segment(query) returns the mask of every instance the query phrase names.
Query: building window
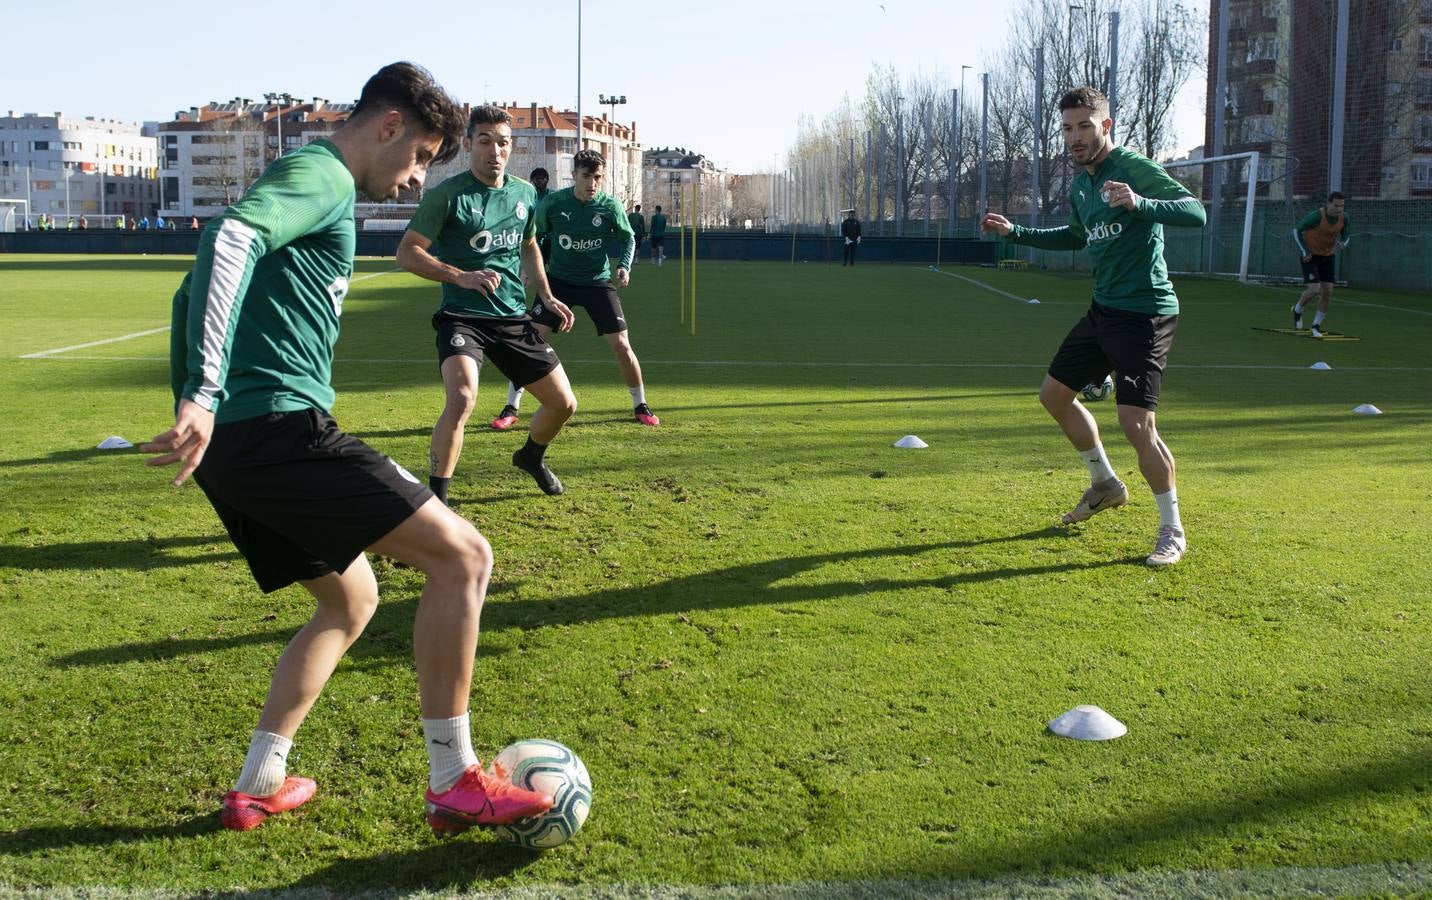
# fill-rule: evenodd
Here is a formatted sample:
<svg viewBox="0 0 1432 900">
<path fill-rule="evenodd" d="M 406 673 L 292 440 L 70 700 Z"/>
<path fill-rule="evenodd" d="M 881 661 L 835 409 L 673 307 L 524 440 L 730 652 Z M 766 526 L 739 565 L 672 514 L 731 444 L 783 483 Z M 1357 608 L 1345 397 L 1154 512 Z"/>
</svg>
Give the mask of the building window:
<svg viewBox="0 0 1432 900">
<path fill-rule="evenodd" d="M 1419 104 L 1432 104 L 1432 73 L 1428 73 L 1418 72 L 1416 88 L 1416 102 Z"/>
<path fill-rule="evenodd" d="M 1412 187 L 1425 189 L 1432 188 L 1432 157 L 1415 157 L 1411 165 L 1410 178 Z"/>
<path fill-rule="evenodd" d="M 36 151 L 44 150 L 48 150 L 50 142 L 48 141 L 34 141 L 32 144 L 32 149 Z"/>
<path fill-rule="evenodd" d="M 1422 28 L 1419 34 L 1419 40 L 1418 61 L 1422 63 L 1432 62 L 1432 29 Z"/>
<path fill-rule="evenodd" d="M 1416 120 L 1416 137 L 1419 144 L 1432 144 L 1432 116 L 1424 115 L 1419 115 Z"/>
<path fill-rule="evenodd" d="M 1250 63 L 1258 61 L 1278 59 L 1279 43 L 1276 37 L 1258 37 L 1249 41 L 1246 62 Z"/>
<path fill-rule="evenodd" d="M 1243 143 L 1259 143 L 1273 140 L 1274 123 L 1271 116 L 1249 116 L 1242 121 L 1241 136 Z"/>
</svg>

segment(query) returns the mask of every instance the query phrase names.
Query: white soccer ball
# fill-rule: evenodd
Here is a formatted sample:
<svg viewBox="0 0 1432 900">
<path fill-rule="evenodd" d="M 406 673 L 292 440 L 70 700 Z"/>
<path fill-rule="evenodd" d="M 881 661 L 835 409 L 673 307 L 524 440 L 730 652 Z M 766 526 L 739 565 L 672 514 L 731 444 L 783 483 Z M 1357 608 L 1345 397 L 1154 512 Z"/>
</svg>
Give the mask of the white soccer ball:
<svg viewBox="0 0 1432 900">
<path fill-rule="evenodd" d="M 1087 401 L 1101 401 L 1106 399 L 1114 393 L 1115 386 L 1111 375 L 1106 375 L 1102 382 L 1096 382 L 1085 386 L 1080 392 L 1083 399 Z"/>
<path fill-rule="evenodd" d="M 553 806 L 547 813 L 493 829 L 497 836 L 516 845 L 532 849 L 549 849 L 563 844 L 579 831 L 588 816 L 592 802 L 592 783 L 585 766 L 572 750 L 557 741 L 530 739 L 516 742 L 503 749 L 492 761 L 489 772 L 522 788 L 548 794 L 554 798 Z"/>
</svg>

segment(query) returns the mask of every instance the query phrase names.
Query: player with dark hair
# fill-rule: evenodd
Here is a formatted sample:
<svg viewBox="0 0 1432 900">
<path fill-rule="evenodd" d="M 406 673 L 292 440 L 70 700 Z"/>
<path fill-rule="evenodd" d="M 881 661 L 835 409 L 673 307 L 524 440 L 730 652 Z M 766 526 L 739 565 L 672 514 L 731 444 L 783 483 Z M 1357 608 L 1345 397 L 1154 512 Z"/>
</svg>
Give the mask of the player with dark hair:
<svg viewBox="0 0 1432 900">
<path fill-rule="evenodd" d="M 547 448 L 576 409 L 576 401 L 558 357 L 528 316 L 522 274 L 536 287 L 536 311 L 549 311 L 558 330 L 570 330 L 573 313 L 551 293 L 536 240 L 537 199 L 532 184 L 505 172 L 512 148 L 511 114 L 496 106 L 479 106 L 472 111 L 464 146 L 470 153 L 470 168 L 425 193 L 400 243 L 396 259 L 400 267 L 443 285 L 439 310 L 433 318 L 446 402 L 432 434 L 430 488 L 444 500 L 462 448 L 464 429 L 477 395 L 479 369 L 489 358 L 512 384 L 530 389 L 542 404 L 533 418 L 527 442 L 512 458 L 513 465 L 530 474 L 545 494 L 561 494 L 564 486 L 544 462 Z"/>
<path fill-rule="evenodd" d="M 633 232 L 635 243 L 635 249 L 632 261 L 633 269 L 638 263 L 646 233 L 646 224 L 645 217 L 641 211 L 642 205 L 637 203 L 633 210 L 628 216 L 628 221 Z"/>
<path fill-rule="evenodd" d="M 1334 284 L 1334 253 L 1348 245 L 1349 220 L 1344 211 L 1345 194 L 1335 191 L 1328 195 L 1327 203 L 1303 217 L 1293 228 L 1293 238 L 1300 251 L 1303 274 L 1307 287 L 1292 308 L 1294 330 L 1303 328 L 1303 310 L 1306 304 L 1320 294 L 1318 308 L 1311 326 L 1311 336 L 1320 339 L 1323 335 L 1323 322 L 1330 308 Z"/>
<path fill-rule="evenodd" d="M 667 218 L 664 214 L 661 206 L 657 205 L 651 220 L 649 238 L 651 246 L 651 259 L 659 268 L 664 262 L 664 241 L 666 234 Z"/>
<path fill-rule="evenodd" d="M 1087 249 L 1093 265 L 1094 290 L 1090 311 L 1069 332 L 1050 365 L 1040 391 L 1040 402 L 1058 423 L 1089 469 L 1092 483 L 1073 510 L 1062 518 L 1066 524 L 1085 520 L 1101 511 L 1126 504 L 1129 494 L 1106 457 L 1093 416 L 1076 400 L 1079 389 L 1115 373 L 1118 419 L 1126 437 L 1137 452 L 1140 470 L 1153 492 L 1160 512 L 1160 530 L 1146 564 L 1158 568 L 1180 561 L 1187 547 L 1177 501 L 1174 458 L 1154 427 L 1162 376 L 1178 320 L 1179 306 L 1163 260 L 1163 225 L 1199 227 L 1207 220 L 1203 206 L 1153 161 L 1113 143 L 1108 99 L 1096 88 L 1082 87 L 1067 91 L 1059 101 L 1065 144 L 1082 171 L 1071 184 L 1069 225 L 1050 229 L 1024 228 L 995 213 L 986 213 L 980 227 L 1007 236 L 1016 243 L 1054 250 Z"/>
<path fill-rule="evenodd" d="M 378 606 L 378 586 L 364 550 L 390 556 L 426 573 L 413 627 L 424 742 L 429 756 L 427 820 L 440 833 L 514 821 L 549 809 L 552 799 L 485 775 L 470 742 L 468 704 L 479 619 L 493 560 L 488 541 L 395 462 L 341 431 L 328 413 L 335 399 L 330 376 L 342 305 L 353 270 L 355 189 L 376 200 L 395 198 L 401 188 L 420 189 L 429 166 L 454 156 L 463 132 L 459 107 L 420 66 L 396 62 L 370 78 L 351 116 L 334 134 L 274 161 L 243 197 L 205 227 L 193 269 L 173 298 L 171 370 L 176 407 L 174 427 L 145 444 L 149 465 L 180 464 L 174 485 L 194 475 L 265 593 L 299 581 L 315 599 L 318 608 L 282 652 L 235 788 L 222 799 L 221 823 L 233 831 L 257 828 L 271 815 L 295 809 L 315 795 L 314 781 L 286 774 L 293 738 L 347 649 L 359 637 Z"/>
</svg>

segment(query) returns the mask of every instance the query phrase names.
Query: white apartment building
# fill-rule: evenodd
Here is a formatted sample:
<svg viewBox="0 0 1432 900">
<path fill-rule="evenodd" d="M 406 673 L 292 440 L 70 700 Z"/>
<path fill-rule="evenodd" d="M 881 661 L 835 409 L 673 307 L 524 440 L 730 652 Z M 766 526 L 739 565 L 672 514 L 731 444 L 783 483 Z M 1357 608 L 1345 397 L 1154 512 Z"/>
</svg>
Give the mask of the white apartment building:
<svg viewBox="0 0 1432 900">
<path fill-rule="evenodd" d="M 23 228 L 26 211 L 33 225 L 41 214 L 54 218 L 62 229 L 67 220 L 85 216 L 93 228 L 107 225 L 118 215 L 134 218 L 153 216 L 161 201 L 157 170 L 157 140 L 137 124 L 93 117 L 75 118 L 59 112 L 48 115 L 10 112 L 0 119 L 0 200 L 21 202 L 0 204 L 0 227 Z"/>
</svg>

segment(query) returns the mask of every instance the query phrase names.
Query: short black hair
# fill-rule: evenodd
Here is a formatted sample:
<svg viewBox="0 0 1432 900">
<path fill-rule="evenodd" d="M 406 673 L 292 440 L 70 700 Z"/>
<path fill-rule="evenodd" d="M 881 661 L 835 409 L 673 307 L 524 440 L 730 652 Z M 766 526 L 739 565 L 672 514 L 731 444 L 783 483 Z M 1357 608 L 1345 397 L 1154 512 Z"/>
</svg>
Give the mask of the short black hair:
<svg viewBox="0 0 1432 900">
<path fill-rule="evenodd" d="M 1107 96 L 1097 88 L 1090 86 L 1080 86 L 1067 91 L 1060 97 L 1058 108 L 1061 112 L 1073 108 L 1087 108 L 1096 113 L 1102 112 L 1107 116 L 1110 108 Z"/>
<path fill-rule="evenodd" d="M 549 172 L 543 167 L 536 167 L 530 173 L 528 179 L 529 181 L 534 180 L 539 177 L 546 178 L 550 178 Z"/>
<path fill-rule="evenodd" d="M 659 213 L 663 210 L 661 205 L 656 205 L 655 208 L 656 212 Z"/>
<path fill-rule="evenodd" d="M 1328 201 L 1330 202 L 1334 200 L 1346 200 L 1345 194 L 1340 191 L 1332 191 L 1328 196 Z"/>
<path fill-rule="evenodd" d="M 589 149 L 584 149 L 576 152 L 573 157 L 573 168 L 574 172 L 587 169 L 595 172 L 604 168 L 605 160 L 599 152 Z"/>
<path fill-rule="evenodd" d="M 350 117 L 355 119 L 369 113 L 380 113 L 396 108 L 422 132 L 442 138 L 442 143 L 431 163 L 438 164 L 451 160 L 459 150 L 462 134 L 461 112 L 457 103 L 434 79 L 425 68 L 409 62 L 396 62 L 383 67 L 366 82 Z"/>
<path fill-rule="evenodd" d="M 635 209 L 636 211 L 640 211 L 642 204 L 639 203 L 635 205 Z"/>
<path fill-rule="evenodd" d="M 466 131 L 467 136 L 471 137 L 477 125 L 489 125 L 506 124 L 511 126 L 514 118 L 505 109 L 492 105 L 482 105 L 472 108 Z"/>
</svg>

